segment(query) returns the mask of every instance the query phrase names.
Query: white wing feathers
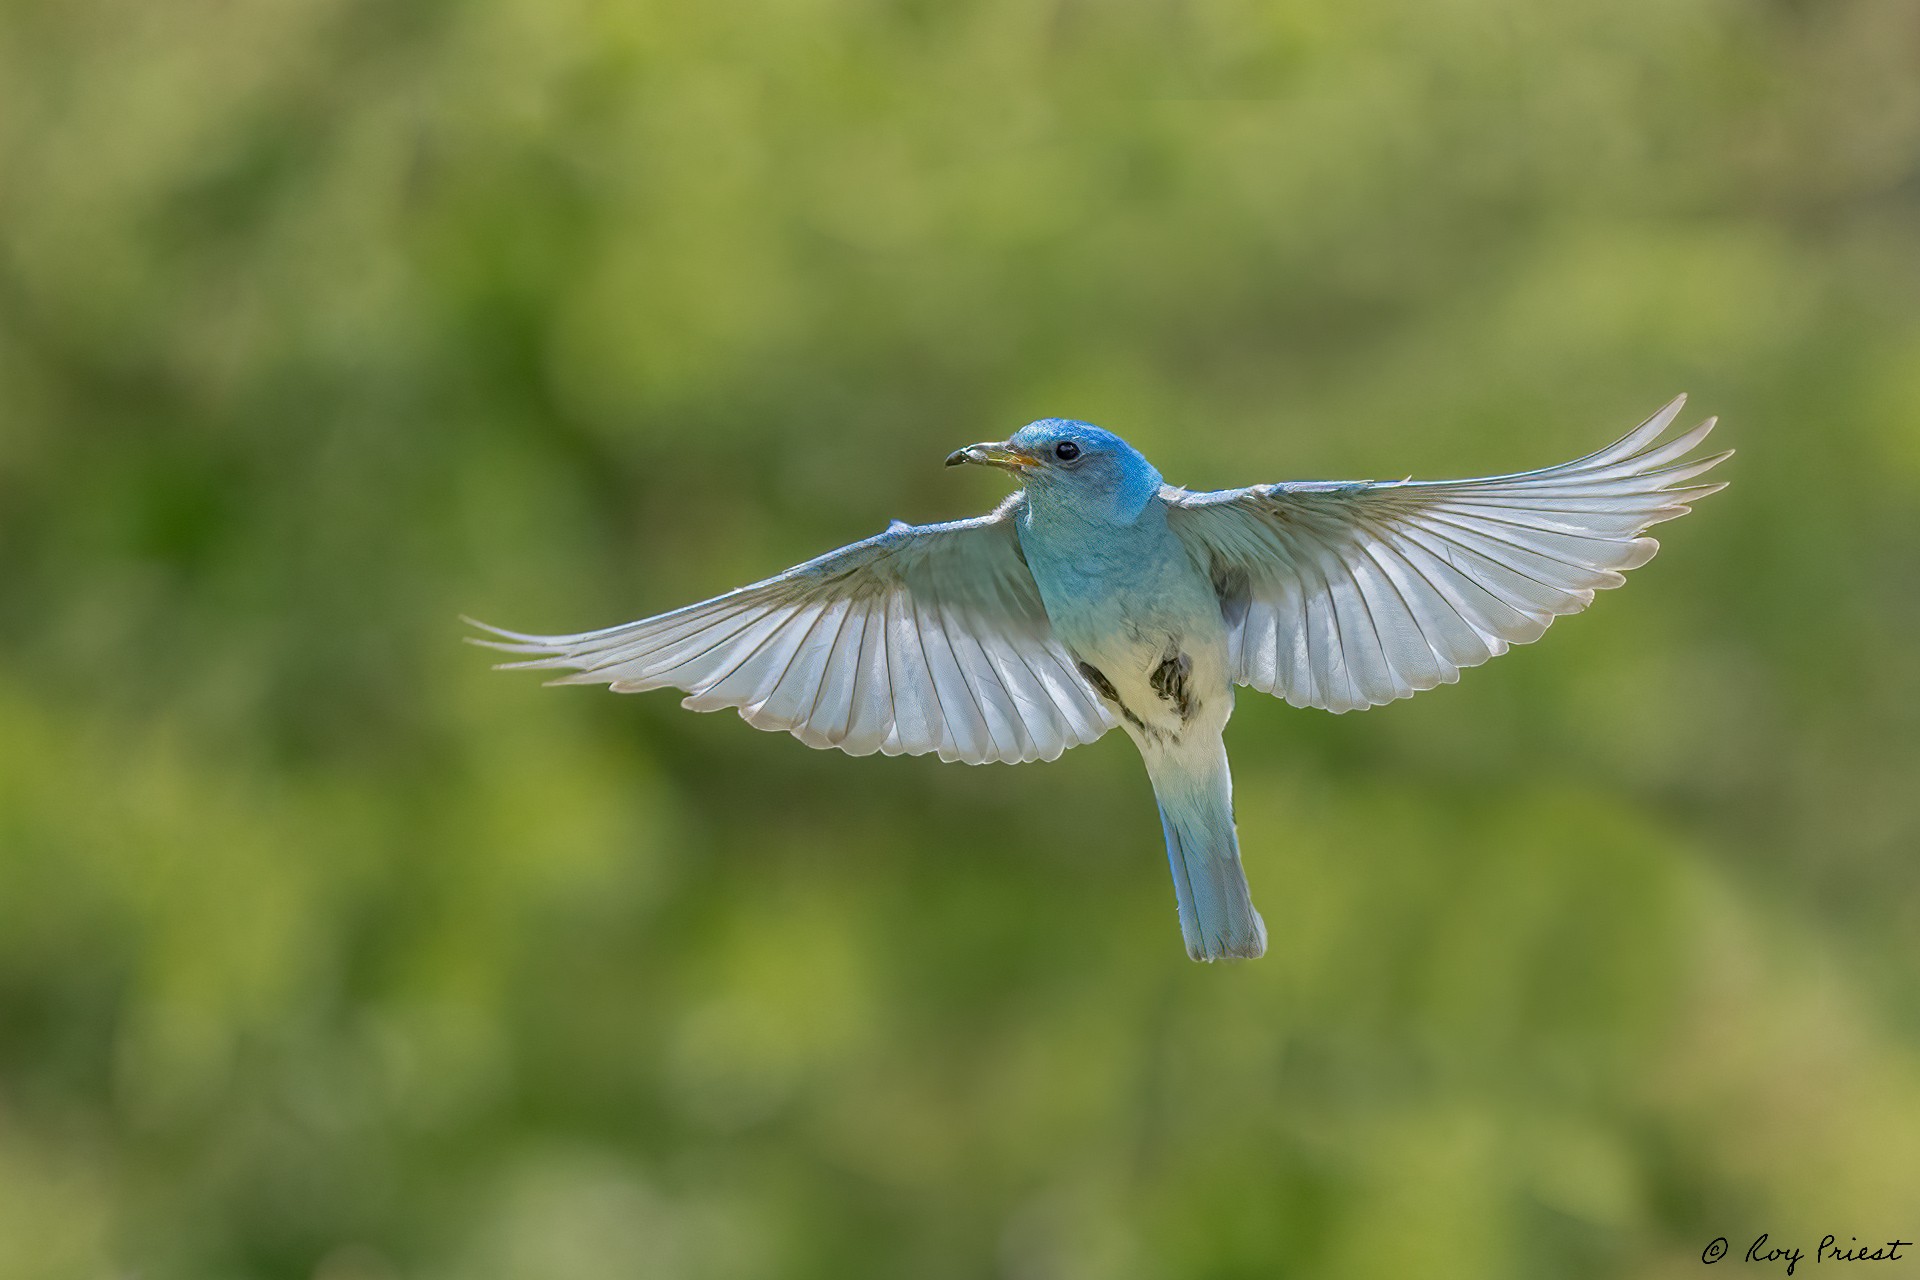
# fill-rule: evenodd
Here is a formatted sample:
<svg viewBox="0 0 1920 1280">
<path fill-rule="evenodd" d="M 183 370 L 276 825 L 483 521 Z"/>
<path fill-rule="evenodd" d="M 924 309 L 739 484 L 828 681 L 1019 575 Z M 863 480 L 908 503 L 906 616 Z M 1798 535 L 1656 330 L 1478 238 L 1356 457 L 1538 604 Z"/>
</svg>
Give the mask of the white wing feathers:
<svg viewBox="0 0 1920 1280">
<path fill-rule="evenodd" d="M 731 707 L 756 728 L 787 731 L 813 747 L 837 747 L 853 755 L 929 753 L 970 763 L 1052 760 L 1070 747 L 1095 740 L 1114 724 L 1051 631 L 1036 588 L 1022 558 L 1013 524 L 1022 499 L 1018 494 L 988 517 L 917 527 L 894 523 L 886 532 L 714 599 L 606 630 L 559 636 L 523 635 L 477 624 L 501 639 L 475 642 L 527 657 L 503 666 L 567 670 L 554 683 L 608 684 L 619 693 L 671 686 L 687 692 L 682 705 L 701 712 Z"/>
<path fill-rule="evenodd" d="M 1684 404 L 1684 395 L 1611 446 L 1580 460 L 1532 472 L 1471 480 L 1278 484 L 1207 493 L 1164 489 L 1171 524 L 1202 566 L 1210 566 L 1229 625 L 1230 663 L 1236 682 L 1281 696 L 1294 705 L 1345 711 L 1384 703 L 1458 678 L 1459 672 L 1539 637 L 1554 617 L 1586 608 L 1597 590 L 1622 585 L 1622 571 L 1644 564 L 1659 548 L 1645 529 L 1688 512 L 1688 503 L 1725 486 L 1688 484 L 1731 454 L 1680 461 L 1707 437 L 1713 418 L 1663 444 L 1658 442 Z"/>
</svg>

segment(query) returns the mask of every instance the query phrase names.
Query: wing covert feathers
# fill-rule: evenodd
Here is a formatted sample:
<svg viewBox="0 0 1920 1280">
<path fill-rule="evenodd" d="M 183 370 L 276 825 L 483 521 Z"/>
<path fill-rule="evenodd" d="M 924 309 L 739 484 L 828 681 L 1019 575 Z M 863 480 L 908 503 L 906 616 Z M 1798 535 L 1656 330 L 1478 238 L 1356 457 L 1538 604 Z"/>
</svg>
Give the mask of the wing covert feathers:
<svg viewBox="0 0 1920 1280">
<path fill-rule="evenodd" d="M 1384 703 L 1458 678 L 1459 672 L 1539 637 L 1555 617 L 1585 609 L 1597 591 L 1622 585 L 1624 572 L 1647 562 L 1659 548 L 1646 529 L 1689 512 L 1691 503 L 1725 486 L 1695 482 L 1731 454 L 1691 457 L 1716 424 L 1714 418 L 1661 442 L 1685 401 L 1681 396 L 1610 446 L 1567 464 L 1511 475 L 1437 482 L 1300 482 L 1205 493 L 1166 490 L 1173 527 L 1237 598 L 1222 600 L 1230 625 L 1230 663 L 1237 682 L 1281 696 L 1294 705 L 1345 711 Z"/>
<path fill-rule="evenodd" d="M 682 705 L 699 712 L 733 708 L 756 728 L 787 731 L 813 747 L 834 747 L 855 755 L 936 753 L 943 759 L 979 763 L 1051 759 L 1102 734 L 1114 724 L 1053 634 L 1018 548 L 1012 521 L 1019 497 L 981 519 L 926 526 L 901 525 L 756 584 L 675 611 L 606 629 L 570 635 L 528 635 L 475 623 L 490 635 L 478 643 L 521 656 L 504 667 L 561 671 L 554 684 L 606 684 L 618 693 L 672 686 L 687 693 Z"/>
</svg>

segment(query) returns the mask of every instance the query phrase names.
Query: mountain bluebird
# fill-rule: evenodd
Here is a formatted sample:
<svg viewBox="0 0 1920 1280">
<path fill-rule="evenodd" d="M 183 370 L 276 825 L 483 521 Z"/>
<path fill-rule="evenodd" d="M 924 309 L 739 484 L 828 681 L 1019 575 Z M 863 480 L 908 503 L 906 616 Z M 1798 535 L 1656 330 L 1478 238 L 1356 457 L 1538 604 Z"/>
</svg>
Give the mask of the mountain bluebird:
<svg viewBox="0 0 1920 1280">
<path fill-rule="evenodd" d="M 1723 485 L 1688 484 L 1730 455 L 1690 458 L 1714 420 L 1660 443 L 1685 400 L 1682 396 L 1614 444 L 1577 462 L 1513 475 L 1439 482 L 1288 482 L 1197 494 L 1171 485 L 1120 437 L 1079 420 L 1043 419 L 1001 442 L 968 445 L 945 460 L 1007 469 L 1024 487 L 986 517 L 888 531 L 705 602 L 600 631 L 546 637 L 485 628 L 499 639 L 480 641 L 523 657 L 504 666 L 566 670 L 556 683 L 608 684 L 618 693 L 674 686 L 694 711 L 735 708 L 748 723 L 852 754 L 927 754 L 970 763 L 1049 760 L 1120 725 L 1143 755 L 1160 812 L 1186 949 L 1194 960 L 1260 957 L 1266 934 L 1241 868 L 1224 734 L 1238 684 L 1337 713 L 1409 697 L 1542 634 L 1555 616 L 1577 612 L 1658 550 L 1644 531 Z"/>
</svg>

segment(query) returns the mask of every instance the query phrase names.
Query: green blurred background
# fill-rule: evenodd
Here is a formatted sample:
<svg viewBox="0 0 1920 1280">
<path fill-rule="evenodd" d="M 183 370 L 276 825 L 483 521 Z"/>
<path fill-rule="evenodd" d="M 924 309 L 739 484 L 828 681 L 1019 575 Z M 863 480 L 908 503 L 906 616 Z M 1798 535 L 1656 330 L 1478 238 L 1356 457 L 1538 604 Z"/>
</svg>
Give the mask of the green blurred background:
<svg viewBox="0 0 1920 1280">
<path fill-rule="evenodd" d="M 1365 0 L 1359 3 L 701 3 L 7 0 L 0 25 L 0 1277 L 598 1280 L 603 1277 L 1690 1277 L 1713 1236 L 1744 1243 L 1920 1232 L 1920 10 L 1908 0 Z M 1286 478 L 1477 474 L 1555 463 L 1608 441 L 1682 389 L 1723 419 L 1732 488 L 1663 532 L 1665 554 L 1545 640 L 1412 701 L 1339 719 L 1244 694 L 1230 735 L 1249 872 L 1273 938 L 1261 963 L 1203 968 L 1184 959 L 1149 788 L 1123 737 L 1019 770 L 816 753 L 727 717 L 489 672 L 455 615 L 536 630 L 582 630 L 688 602 L 881 529 L 988 508 L 1002 477 L 943 470 L 946 450 L 1054 413 L 1114 427 L 1193 488 Z"/>
</svg>

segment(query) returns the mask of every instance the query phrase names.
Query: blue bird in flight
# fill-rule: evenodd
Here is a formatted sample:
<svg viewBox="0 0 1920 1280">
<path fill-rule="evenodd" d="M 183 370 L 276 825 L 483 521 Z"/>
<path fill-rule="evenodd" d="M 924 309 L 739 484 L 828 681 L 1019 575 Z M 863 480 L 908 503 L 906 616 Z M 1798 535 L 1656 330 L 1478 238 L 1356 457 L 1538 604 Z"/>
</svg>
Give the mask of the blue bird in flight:
<svg viewBox="0 0 1920 1280">
<path fill-rule="evenodd" d="M 555 684 L 608 684 L 616 693 L 675 687 L 691 710 L 735 709 L 750 724 L 854 755 L 937 753 L 943 761 L 1049 761 L 1119 725 L 1142 753 L 1160 812 L 1187 954 L 1198 961 L 1261 956 L 1267 936 L 1241 867 L 1224 733 L 1238 684 L 1338 714 L 1407 697 L 1540 636 L 1556 616 L 1578 612 L 1659 548 L 1644 531 L 1724 485 L 1691 483 L 1731 454 L 1693 457 L 1714 419 L 1663 442 L 1684 395 L 1612 445 L 1578 461 L 1520 474 L 1452 481 L 1286 482 L 1204 493 L 1175 487 L 1120 436 L 1074 419 L 1036 420 L 1005 441 L 966 446 L 945 460 L 1006 469 L 1023 486 L 989 516 L 888 530 L 749 586 L 671 612 L 584 634 L 540 636 L 489 628 L 485 644 L 520 656 L 503 667 L 564 670 Z"/>
</svg>

